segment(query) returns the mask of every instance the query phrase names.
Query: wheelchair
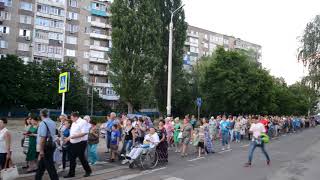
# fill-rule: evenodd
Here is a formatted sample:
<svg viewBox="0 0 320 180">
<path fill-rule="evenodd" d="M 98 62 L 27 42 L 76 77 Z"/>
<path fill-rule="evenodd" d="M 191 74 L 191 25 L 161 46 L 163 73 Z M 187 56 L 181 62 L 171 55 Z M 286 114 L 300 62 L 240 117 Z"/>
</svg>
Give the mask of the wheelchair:
<svg viewBox="0 0 320 180">
<path fill-rule="evenodd" d="M 131 163 L 129 164 L 129 168 L 131 169 L 135 167 L 135 166 L 138 167 L 143 170 L 147 169 L 151 169 L 155 168 L 158 164 L 159 160 L 159 155 L 155 148 L 151 148 L 153 149 L 144 149 L 140 155 Z"/>
</svg>

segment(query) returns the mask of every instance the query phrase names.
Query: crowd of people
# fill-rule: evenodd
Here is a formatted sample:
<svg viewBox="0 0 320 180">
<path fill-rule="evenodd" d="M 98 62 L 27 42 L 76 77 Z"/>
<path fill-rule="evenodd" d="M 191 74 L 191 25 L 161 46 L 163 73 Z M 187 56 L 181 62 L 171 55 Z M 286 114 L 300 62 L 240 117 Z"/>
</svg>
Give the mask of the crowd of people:
<svg viewBox="0 0 320 180">
<path fill-rule="evenodd" d="M 51 164 L 58 164 L 64 172 L 68 166 L 70 171 L 63 178 L 71 178 L 75 176 L 76 160 L 78 157 L 85 171 L 84 177 L 90 176 L 92 172 L 91 166 L 95 165 L 99 159 L 98 154 L 98 145 L 102 138 L 106 141 L 105 153 L 110 153 L 109 162 L 121 161 L 122 164 L 131 163 L 139 156 L 144 149 L 154 149 L 158 154 L 160 163 L 168 163 L 168 150 L 172 150 L 176 153 L 180 153 L 181 157 L 186 157 L 190 152 L 190 147 L 194 146 L 197 150 L 198 157 L 211 153 L 215 153 L 218 149 L 214 146 L 220 141 L 222 146 L 222 151 L 230 149 L 232 143 L 239 143 L 245 139 L 251 140 L 248 161 L 245 165 L 250 167 L 253 153 L 256 147 L 260 147 L 266 157 L 268 166 L 270 163 L 270 157 L 266 150 L 263 141 L 260 139 L 264 133 L 270 137 L 275 137 L 281 134 L 295 132 L 305 128 L 316 126 L 316 119 L 302 117 L 254 116 L 231 116 L 221 115 L 214 117 L 198 120 L 193 116 L 186 115 L 183 119 L 170 117 L 164 118 L 160 118 L 156 121 L 152 121 L 149 117 L 143 116 L 139 117 L 128 117 L 125 113 L 118 116 L 114 112 L 106 117 L 106 121 L 100 125 L 90 119 L 90 116 L 80 117 L 78 112 L 71 113 L 70 116 L 65 115 L 61 115 L 56 122 L 50 119 L 48 110 L 44 109 L 40 111 L 40 118 L 33 116 L 27 117 L 24 122 L 25 126 L 25 131 L 22 138 L 21 145 L 26 156 L 26 163 L 24 167 L 27 173 L 36 172 L 35 180 L 41 180 L 46 169 L 52 180 L 60 179 L 58 178 L 56 167 Z M 0 123 L 0 164 L 2 169 L 8 167 L 8 161 L 11 156 L 11 138 L 10 131 L 6 128 L 7 118 L 1 118 Z"/>
</svg>

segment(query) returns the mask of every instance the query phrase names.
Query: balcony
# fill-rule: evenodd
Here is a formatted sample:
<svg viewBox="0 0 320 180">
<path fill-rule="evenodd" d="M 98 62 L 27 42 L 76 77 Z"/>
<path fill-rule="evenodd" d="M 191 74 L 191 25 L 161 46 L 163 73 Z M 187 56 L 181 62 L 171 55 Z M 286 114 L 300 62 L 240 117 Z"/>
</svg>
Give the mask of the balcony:
<svg viewBox="0 0 320 180">
<path fill-rule="evenodd" d="M 35 29 L 41 29 L 39 30 L 49 31 L 61 33 L 64 33 L 64 29 L 59 28 L 47 27 L 48 26 L 35 25 Z"/>
<path fill-rule="evenodd" d="M 65 8 L 65 1 L 58 2 L 54 0 L 37 0 L 37 2 L 41 4 L 45 4 L 58 7 L 63 8 Z"/>
<path fill-rule="evenodd" d="M 94 33 L 90 33 L 90 37 L 93 38 L 104 39 L 111 40 L 111 36 L 102 34 Z"/>
<path fill-rule="evenodd" d="M 109 64 L 111 62 L 109 58 L 107 61 L 107 59 L 93 58 L 92 57 L 89 59 L 90 61 L 91 62 L 105 64 Z"/>
<path fill-rule="evenodd" d="M 92 84 L 96 87 L 105 87 L 112 88 L 113 87 L 111 83 L 94 83 Z"/>
<path fill-rule="evenodd" d="M 104 51 L 108 52 L 110 50 L 109 47 L 106 47 L 94 45 L 90 45 L 90 49 L 95 50 Z"/>
<path fill-rule="evenodd" d="M 111 29 L 111 25 L 103 22 L 93 21 L 91 21 L 91 25 L 95 27 L 104 28 L 106 28 Z"/>
<path fill-rule="evenodd" d="M 188 32 L 187 35 L 188 37 L 192 37 L 199 38 L 199 34 L 198 33 L 196 34 Z"/>
<path fill-rule="evenodd" d="M 93 75 L 96 75 L 107 76 L 107 71 L 91 70 L 89 70 L 89 73 Z"/>
<path fill-rule="evenodd" d="M 99 16 L 106 17 L 108 16 L 108 13 L 105 11 L 92 8 L 91 9 L 91 14 Z"/>
<path fill-rule="evenodd" d="M 65 17 L 64 16 L 60 16 L 49 14 L 44 13 L 40 12 L 36 12 L 36 15 L 39 16 L 51 19 L 54 19 L 64 21 Z"/>
<path fill-rule="evenodd" d="M 100 97 L 106 100 L 113 101 L 118 101 L 120 98 L 120 96 L 116 95 L 104 95 L 100 94 Z"/>
<path fill-rule="evenodd" d="M 35 51 L 34 54 L 34 56 L 40 56 L 54 59 L 58 59 L 62 60 L 63 58 L 64 57 L 60 54 L 54 54 L 45 52 L 41 52 Z"/>
</svg>

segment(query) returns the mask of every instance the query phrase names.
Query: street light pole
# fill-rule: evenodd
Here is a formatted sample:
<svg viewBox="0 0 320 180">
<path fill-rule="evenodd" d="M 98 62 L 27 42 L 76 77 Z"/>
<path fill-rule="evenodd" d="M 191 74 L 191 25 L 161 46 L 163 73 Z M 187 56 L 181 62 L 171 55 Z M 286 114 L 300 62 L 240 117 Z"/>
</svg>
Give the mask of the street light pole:
<svg viewBox="0 0 320 180">
<path fill-rule="evenodd" d="M 167 99 L 167 108 L 166 106 L 167 112 L 167 116 L 171 116 L 171 106 L 172 82 L 172 46 L 173 22 L 173 17 L 176 12 L 182 8 L 183 8 L 184 5 L 181 5 L 181 6 L 172 12 L 171 13 L 171 18 L 169 26 L 169 46 L 168 63 L 168 76 Z"/>
</svg>

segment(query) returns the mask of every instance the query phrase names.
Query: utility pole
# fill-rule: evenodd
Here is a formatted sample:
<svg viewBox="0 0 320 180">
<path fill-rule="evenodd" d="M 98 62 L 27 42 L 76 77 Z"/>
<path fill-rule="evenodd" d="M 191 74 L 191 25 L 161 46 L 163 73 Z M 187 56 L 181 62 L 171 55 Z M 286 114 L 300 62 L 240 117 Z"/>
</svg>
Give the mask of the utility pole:
<svg viewBox="0 0 320 180">
<path fill-rule="evenodd" d="M 166 106 L 167 112 L 167 116 L 171 116 L 171 105 L 172 83 L 172 48 L 173 24 L 173 17 L 176 12 L 182 8 L 183 8 L 184 5 L 181 5 L 181 6 L 172 12 L 171 13 L 171 18 L 169 26 L 169 47 L 168 64 L 168 76 L 167 99 L 167 108 Z"/>
</svg>

